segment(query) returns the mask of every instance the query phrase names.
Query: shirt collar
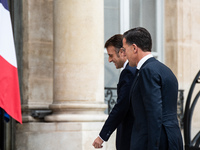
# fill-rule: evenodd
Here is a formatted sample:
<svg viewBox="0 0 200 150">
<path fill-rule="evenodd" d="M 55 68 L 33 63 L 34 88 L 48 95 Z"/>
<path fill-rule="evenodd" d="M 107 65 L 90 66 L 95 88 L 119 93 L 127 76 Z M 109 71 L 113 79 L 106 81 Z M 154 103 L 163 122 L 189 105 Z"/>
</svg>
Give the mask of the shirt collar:
<svg viewBox="0 0 200 150">
<path fill-rule="evenodd" d="M 124 64 L 122 69 L 126 69 L 125 68 L 128 63 L 128 58 Z"/>
<path fill-rule="evenodd" d="M 121 72 L 124 68 L 125 70 L 125 68 L 128 63 L 128 58 L 125 63 L 124 63 L 122 68 L 120 70 Z"/>
<path fill-rule="evenodd" d="M 149 54 L 147 55 L 140 60 L 137 65 L 137 69 L 139 70 L 144 63 L 150 58 L 154 56 L 151 54 Z"/>
</svg>

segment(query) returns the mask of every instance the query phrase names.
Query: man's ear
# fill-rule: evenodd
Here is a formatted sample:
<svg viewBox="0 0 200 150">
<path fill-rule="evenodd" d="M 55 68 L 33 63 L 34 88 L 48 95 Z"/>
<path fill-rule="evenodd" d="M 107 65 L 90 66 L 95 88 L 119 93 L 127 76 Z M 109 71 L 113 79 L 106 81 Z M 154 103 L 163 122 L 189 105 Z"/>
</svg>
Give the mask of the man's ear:
<svg viewBox="0 0 200 150">
<path fill-rule="evenodd" d="M 133 52 L 136 53 L 137 53 L 137 48 L 138 48 L 136 44 L 132 44 L 133 48 Z"/>
<path fill-rule="evenodd" d="M 122 49 L 124 48 L 120 48 L 119 53 L 120 56 L 126 56 L 125 53 L 126 52 Z"/>
</svg>

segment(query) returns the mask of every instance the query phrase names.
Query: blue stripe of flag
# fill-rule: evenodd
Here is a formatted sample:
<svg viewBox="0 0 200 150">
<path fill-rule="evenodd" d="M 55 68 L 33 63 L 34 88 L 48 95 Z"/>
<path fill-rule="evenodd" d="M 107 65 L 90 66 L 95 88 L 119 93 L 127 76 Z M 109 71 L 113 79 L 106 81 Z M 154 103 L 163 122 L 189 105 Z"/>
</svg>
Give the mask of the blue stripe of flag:
<svg viewBox="0 0 200 150">
<path fill-rule="evenodd" d="M 2 114 L 2 109 L 4 113 L 4 119 L 7 123 L 8 122 L 10 121 L 10 117 L 0 106 L 0 115 L 2 115 L 1 112 Z"/>
<path fill-rule="evenodd" d="M 4 7 L 6 9 L 9 11 L 8 4 L 7 0 L 0 0 L 0 2 Z"/>
</svg>

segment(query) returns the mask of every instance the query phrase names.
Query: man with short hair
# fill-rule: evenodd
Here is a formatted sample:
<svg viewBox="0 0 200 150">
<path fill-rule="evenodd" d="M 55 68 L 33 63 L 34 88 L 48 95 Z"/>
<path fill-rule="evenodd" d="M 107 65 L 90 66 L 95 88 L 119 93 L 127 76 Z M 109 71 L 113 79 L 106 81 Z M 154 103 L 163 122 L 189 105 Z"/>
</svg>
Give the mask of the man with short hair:
<svg viewBox="0 0 200 150">
<path fill-rule="evenodd" d="M 123 36 L 121 34 L 117 34 L 112 37 L 105 43 L 105 47 L 109 56 L 109 57 L 108 61 L 114 63 L 117 69 L 123 68 L 123 69 L 120 75 L 119 81 L 117 87 L 117 102 L 108 117 L 99 135 L 95 140 L 92 145 L 96 148 L 102 148 L 102 144 L 103 142 L 108 140 L 110 136 L 117 127 L 116 145 L 116 149 L 119 150 L 129 150 L 130 148 L 130 140 L 133 121 L 133 117 L 130 108 L 129 96 L 130 88 L 131 86 L 135 75 L 136 69 L 135 67 L 130 67 L 124 51 L 122 47 L 122 40 Z"/>
<path fill-rule="evenodd" d="M 134 120 L 132 131 L 131 140 L 131 145 L 130 150 L 183 150 L 183 146 L 182 137 L 179 126 L 177 116 L 177 104 L 178 86 L 178 82 L 175 76 L 171 70 L 166 66 L 154 58 L 151 53 L 152 43 L 151 35 L 146 29 L 141 27 L 137 27 L 128 31 L 124 33 L 123 38 L 123 47 L 127 56 L 129 63 L 131 67 L 137 66 L 137 70 L 139 70 L 131 88 L 130 95 L 130 100 L 133 112 Z"/>
</svg>

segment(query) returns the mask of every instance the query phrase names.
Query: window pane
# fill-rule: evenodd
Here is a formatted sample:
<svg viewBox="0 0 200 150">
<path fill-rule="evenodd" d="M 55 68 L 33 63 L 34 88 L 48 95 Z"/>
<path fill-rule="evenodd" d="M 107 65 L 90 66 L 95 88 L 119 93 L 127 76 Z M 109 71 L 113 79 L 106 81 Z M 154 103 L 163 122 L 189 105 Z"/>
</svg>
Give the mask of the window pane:
<svg viewBox="0 0 200 150">
<path fill-rule="evenodd" d="M 157 52 L 156 45 L 156 0 L 130 0 L 130 27 L 132 28 L 140 26 L 146 28 L 150 33 L 152 37 L 152 52 Z"/>
<path fill-rule="evenodd" d="M 104 37 L 104 41 L 106 41 L 112 36 L 115 34 L 121 33 L 120 32 L 120 1 L 118 0 L 104 0 L 104 34 L 105 32 Z"/>
<path fill-rule="evenodd" d="M 156 47 L 156 1 L 154 0 L 142 0 L 142 26 L 146 28 L 150 33 L 152 37 L 152 50 L 153 52 L 157 52 Z"/>
<path fill-rule="evenodd" d="M 112 36 L 120 33 L 120 0 L 104 0 L 104 42 L 105 42 Z M 104 55 L 104 70 L 105 68 L 104 74 L 105 80 L 104 78 L 105 87 L 117 87 L 118 79 L 119 79 L 120 69 L 116 69 L 115 65 L 113 63 L 109 63 L 108 60 L 108 55 L 106 52 Z"/>
<path fill-rule="evenodd" d="M 132 28 L 140 26 L 140 0 L 130 0 L 130 28 Z"/>
</svg>

